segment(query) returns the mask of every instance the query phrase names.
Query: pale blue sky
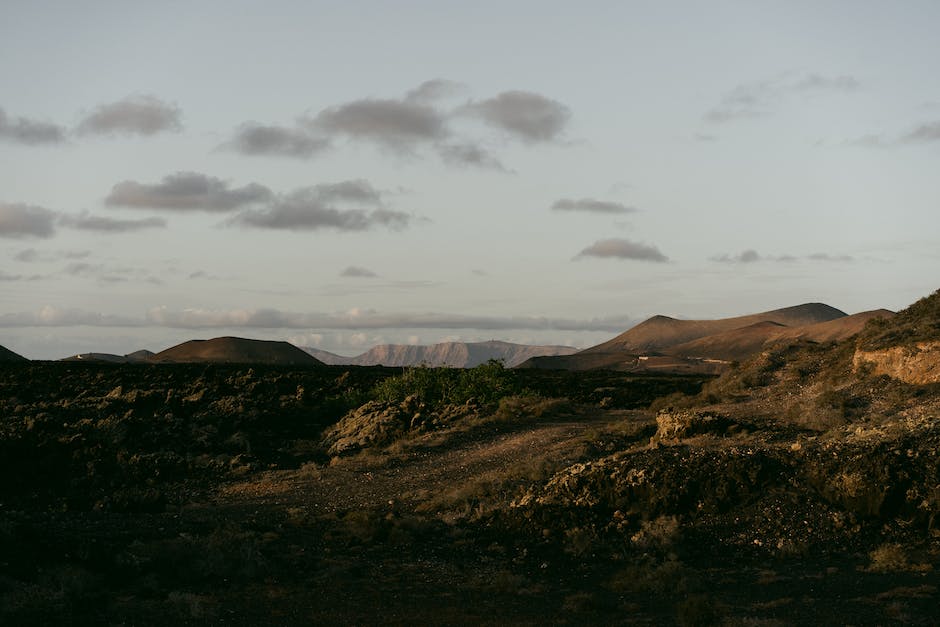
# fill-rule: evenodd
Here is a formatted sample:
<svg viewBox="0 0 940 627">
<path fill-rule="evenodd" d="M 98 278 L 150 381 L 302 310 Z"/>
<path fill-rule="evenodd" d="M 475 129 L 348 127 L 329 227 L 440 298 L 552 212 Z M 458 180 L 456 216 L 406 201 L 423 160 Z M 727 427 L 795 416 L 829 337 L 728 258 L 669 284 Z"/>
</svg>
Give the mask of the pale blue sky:
<svg viewBox="0 0 940 627">
<path fill-rule="evenodd" d="M 6 2 L 0 29 L 0 344 L 31 358 L 55 358 L 86 351 L 158 350 L 190 338 L 230 334 L 292 341 L 352 355 L 379 342 L 499 339 L 590 346 L 654 313 L 693 318 L 734 315 L 819 300 L 852 313 L 879 307 L 900 308 L 936 289 L 940 266 L 940 82 L 936 78 L 940 5 L 934 2 L 597 2 L 576 3 L 341 2 Z M 210 187 L 212 194 L 177 196 L 194 184 Z"/>
</svg>

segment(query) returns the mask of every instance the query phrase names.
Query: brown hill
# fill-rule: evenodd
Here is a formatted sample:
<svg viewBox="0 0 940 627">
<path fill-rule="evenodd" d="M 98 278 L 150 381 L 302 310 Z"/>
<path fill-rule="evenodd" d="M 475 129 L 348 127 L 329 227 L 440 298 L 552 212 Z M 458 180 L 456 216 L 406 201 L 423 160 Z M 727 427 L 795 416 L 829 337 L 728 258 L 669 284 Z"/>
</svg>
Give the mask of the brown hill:
<svg viewBox="0 0 940 627">
<path fill-rule="evenodd" d="M 61 359 L 60 361 L 76 361 L 96 363 L 148 363 L 155 354 L 148 350 L 140 350 L 124 355 L 92 352 L 90 353 L 82 353 Z"/>
<path fill-rule="evenodd" d="M 713 320 L 680 320 L 664 316 L 655 316 L 639 324 L 611 340 L 567 357 L 546 357 L 528 360 L 520 366 L 530 368 L 582 370 L 589 369 L 607 369 L 629 371 L 690 372 L 715 372 L 725 367 L 722 363 L 750 356 L 762 346 L 779 328 L 800 327 L 839 320 L 848 317 L 844 312 L 822 303 L 808 303 L 801 305 L 743 316 Z M 688 344 L 703 339 L 723 335 L 712 343 L 703 341 L 701 346 Z M 686 352 L 674 350 L 682 345 Z M 657 358 L 670 355 L 667 360 Z"/>
<path fill-rule="evenodd" d="M 208 340 L 191 340 L 165 350 L 153 356 L 150 361 L 154 363 L 197 363 L 201 362 L 224 363 L 250 363 L 280 365 L 323 365 L 323 363 L 302 350 L 286 342 L 257 340 L 232 337 L 221 337 Z"/>
<path fill-rule="evenodd" d="M 0 362 L 4 363 L 23 362 L 29 361 L 29 360 L 12 351 L 0 345 Z"/>
<path fill-rule="evenodd" d="M 792 327 L 768 321 L 758 323 L 737 329 L 704 337 L 669 348 L 667 352 L 674 356 L 703 358 L 733 361 L 742 361 L 753 356 L 772 343 L 805 340 L 816 342 L 840 341 L 856 335 L 862 330 L 868 320 L 893 316 L 893 312 L 883 309 L 860 313 L 814 324 Z"/>
<path fill-rule="evenodd" d="M 846 313 L 822 303 L 809 303 L 801 305 L 760 313 L 736 317 L 712 320 L 680 320 L 663 316 L 655 316 L 639 324 L 613 339 L 582 351 L 582 353 L 635 352 L 641 353 L 656 352 L 703 337 L 709 336 L 765 322 L 770 322 L 789 327 L 803 326 L 832 320 L 845 317 Z"/>
</svg>

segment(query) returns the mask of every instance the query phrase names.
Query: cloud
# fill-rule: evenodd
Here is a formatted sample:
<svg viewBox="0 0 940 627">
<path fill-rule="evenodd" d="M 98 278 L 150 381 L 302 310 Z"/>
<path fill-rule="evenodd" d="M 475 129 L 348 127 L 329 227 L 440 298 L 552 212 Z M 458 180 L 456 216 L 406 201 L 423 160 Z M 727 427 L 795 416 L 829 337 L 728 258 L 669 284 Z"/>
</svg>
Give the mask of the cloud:
<svg viewBox="0 0 940 627">
<path fill-rule="evenodd" d="M 444 114 L 432 106 L 409 100 L 383 99 L 361 99 L 323 110 L 308 123 L 313 127 L 331 134 L 346 136 L 353 139 L 371 141 L 398 151 L 410 152 L 416 144 L 443 139 L 447 134 Z"/>
<path fill-rule="evenodd" d="M 376 273 L 366 268 L 358 266 L 347 266 L 339 275 L 343 277 L 370 278 L 379 277 Z"/>
<path fill-rule="evenodd" d="M 403 329 L 465 329 L 496 330 L 519 329 L 620 332 L 636 321 L 625 317 L 595 318 L 584 320 L 562 318 L 473 316 L 433 313 L 393 313 L 385 314 L 370 310 L 353 309 L 343 313 L 302 313 L 284 312 L 272 309 L 214 310 L 190 309 L 175 311 L 160 307 L 149 310 L 146 321 L 153 325 L 192 329 L 211 328 L 281 328 L 362 330 L 398 328 Z"/>
<path fill-rule="evenodd" d="M 664 263 L 670 261 L 657 247 L 622 239 L 605 239 L 596 242 L 579 253 L 574 259 L 588 256 L 604 258 L 614 258 Z"/>
<path fill-rule="evenodd" d="M 25 262 L 29 263 L 38 261 L 42 259 L 41 253 L 35 249 L 29 248 L 21 251 L 14 255 L 14 259 L 21 262 Z"/>
<path fill-rule="evenodd" d="M 91 215 L 86 211 L 75 215 L 63 215 L 59 220 L 59 224 L 79 230 L 113 233 L 120 233 L 133 232 L 153 228 L 165 228 L 167 224 L 165 219 L 157 217 L 138 219 L 117 219 L 109 217 Z"/>
<path fill-rule="evenodd" d="M 906 143 L 916 143 L 940 141 L 940 120 L 928 123 L 922 124 L 908 133 L 901 137 L 899 141 Z"/>
<path fill-rule="evenodd" d="M 774 262 L 789 263 L 802 260 L 826 262 L 849 262 L 854 261 L 854 258 L 848 255 L 834 255 L 827 253 L 816 253 L 803 256 L 799 256 L 788 254 L 767 256 L 759 254 L 755 249 L 748 249 L 736 255 L 723 254 L 711 257 L 710 260 L 716 262 L 725 263 L 746 264 L 760 262 Z"/>
<path fill-rule="evenodd" d="M 512 171 L 508 169 L 496 158 L 483 148 L 473 143 L 462 143 L 460 144 L 441 144 L 437 146 L 437 152 L 446 164 L 457 166 L 470 166 L 510 173 Z"/>
<path fill-rule="evenodd" d="M 55 220 L 57 215 L 54 211 L 41 207 L 17 203 L 0 203 L 0 237 L 15 238 L 33 237 L 38 238 L 48 238 L 53 236 L 55 232 Z"/>
<path fill-rule="evenodd" d="M 145 326 L 145 321 L 138 319 L 92 312 L 78 309 L 64 309 L 46 305 L 36 312 L 0 314 L 0 327 L 67 327 L 71 326 L 132 327 Z"/>
<path fill-rule="evenodd" d="M 779 106 L 788 96 L 799 94 L 834 92 L 839 93 L 850 93 L 860 88 L 860 82 L 852 76 L 844 75 L 828 77 L 812 73 L 799 77 L 789 75 L 767 80 L 757 81 L 740 84 L 724 95 L 718 105 L 705 113 L 704 118 L 708 123 L 718 124 L 766 116 Z"/>
<path fill-rule="evenodd" d="M 789 86 L 790 89 L 796 91 L 828 91 L 851 92 L 858 90 L 861 85 L 857 79 L 849 75 L 844 75 L 832 77 L 826 77 L 814 73 L 808 75 Z"/>
<path fill-rule="evenodd" d="M 723 263 L 754 263 L 763 259 L 759 253 L 752 249 L 748 249 L 737 255 L 722 254 L 722 255 L 712 257 L 710 260 Z"/>
<path fill-rule="evenodd" d="M 466 87 L 461 83 L 456 82 L 444 79 L 433 79 L 424 82 L 416 88 L 409 91 L 405 97 L 405 101 L 421 103 L 428 103 L 459 94 L 465 91 Z"/>
<path fill-rule="evenodd" d="M 229 149 L 240 154 L 252 156 L 277 156 L 308 159 L 330 148 L 330 140 L 313 136 L 304 129 L 260 124 L 253 122 L 247 122 L 237 129 L 232 140 L 223 145 L 223 148 Z"/>
<path fill-rule="evenodd" d="M 77 130 L 80 134 L 107 135 L 119 134 L 149 136 L 166 131 L 179 132 L 182 128 L 181 117 L 182 113 L 179 108 L 150 95 L 135 95 L 113 103 L 101 105 L 92 113 L 84 118 L 78 125 Z"/>
<path fill-rule="evenodd" d="M 586 212 L 610 214 L 617 214 L 636 213 L 638 209 L 616 202 L 597 200 L 589 198 L 575 199 L 560 199 L 552 204 L 551 209 L 558 211 L 567 211 Z"/>
<path fill-rule="evenodd" d="M 178 210 L 198 210 L 224 212 L 270 200 L 273 196 L 271 190 L 254 182 L 239 188 L 230 188 L 229 183 L 217 178 L 194 172 L 178 172 L 164 177 L 160 183 L 152 184 L 144 184 L 128 180 L 115 184 L 105 200 L 106 205 L 139 208 Z"/>
<path fill-rule="evenodd" d="M 415 218 L 411 215 L 403 212 L 391 210 L 384 206 L 381 193 L 365 180 L 355 179 L 302 188 L 278 197 L 263 208 L 242 211 L 227 223 L 258 228 L 292 230 L 309 230 L 332 229 L 340 231 L 363 231 L 379 226 L 395 230 L 406 228 Z M 355 204 L 357 208 L 343 208 L 337 204 Z"/>
<path fill-rule="evenodd" d="M 371 205 L 382 205 L 381 193 L 377 190 L 367 181 L 363 179 L 352 179 L 333 183 L 319 184 L 312 188 L 317 197 L 325 201 L 347 201 Z"/>
<path fill-rule="evenodd" d="M 364 231 L 377 226 L 386 227 L 395 230 L 407 227 L 414 218 L 407 213 L 380 208 L 371 210 L 359 209 L 341 209 L 330 204 L 330 193 L 324 194 L 316 187 L 300 189 L 278 199 L 267 207 L 262 209 L 243 211 L 233 218 L 229 223 L 244 226 L 271 229 L 296 230 L 309 230 L 332 229 L 343 231 Z"/>
<path fill-rule="evenodd" d="M 489 125 L 496 127 L 524 141 L 531 143 L 553 141 L 562 134 L 571 116 L 571 110 L 563 104 L 535 93 L 523 91 L 505 91 L 490 99 L 468 103 L 461 108 L 461 112 L 477 117 Z"/>
<path fill-rule="evenodd" d="M 65 142 L 65 129 L 55 124 L 38 121 L 23 117 L 10 118 L 1 107 L 0 110 L 0 140 L 4 140 L 27 145 L 50 144 Z"/>
</svg>

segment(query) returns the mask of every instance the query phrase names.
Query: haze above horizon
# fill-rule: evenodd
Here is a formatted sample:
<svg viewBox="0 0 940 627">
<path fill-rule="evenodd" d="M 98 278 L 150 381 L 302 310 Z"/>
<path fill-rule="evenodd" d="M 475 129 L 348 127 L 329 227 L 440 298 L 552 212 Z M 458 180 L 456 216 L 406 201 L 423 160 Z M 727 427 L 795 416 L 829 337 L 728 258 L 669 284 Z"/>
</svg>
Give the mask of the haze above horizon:
<svg viewBox="0 0 940 627">
<path fill-rule="evenodd" d="M 5 2 L 0 44 L 0 345 L 35 360 L 81 353 L 157 350 L 197 337 L 235 336 L 282 340 L 352 356 L 377 344 L 491 340 L 586 347 L 603 342 L 653 314 L 702 319 L 736 316 L 818 301 L 848 312 L 903 308 L 938 288 L 940 215 L 940 84 L 936 80 L 938 3 L 748 2 L 645 4 L 632 2 L 402 3 L 200 2 Z"/>
</svg>

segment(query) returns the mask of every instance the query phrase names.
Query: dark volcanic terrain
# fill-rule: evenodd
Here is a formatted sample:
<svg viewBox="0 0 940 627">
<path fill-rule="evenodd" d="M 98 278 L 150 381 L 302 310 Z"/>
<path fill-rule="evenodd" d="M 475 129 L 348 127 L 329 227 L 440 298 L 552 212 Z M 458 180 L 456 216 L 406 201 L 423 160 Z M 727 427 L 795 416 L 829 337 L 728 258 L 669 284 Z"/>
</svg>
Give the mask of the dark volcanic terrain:
<svg viewBox="0 0 940 627">
<path fill-rule="evenodd" d="M 469 369 L 190 364 L 25 363 L 0 365 L 0 624 L 637 624 L 709 625 L 936 624 L 940 555 L 940 291 L 893 317 L 875 317 L 850 339 L 817 342 L 803 336 L 763 347 L 754 358 L 729 367 L 722 377 L 507 369 L 493 362 Z"/>
</svg>

